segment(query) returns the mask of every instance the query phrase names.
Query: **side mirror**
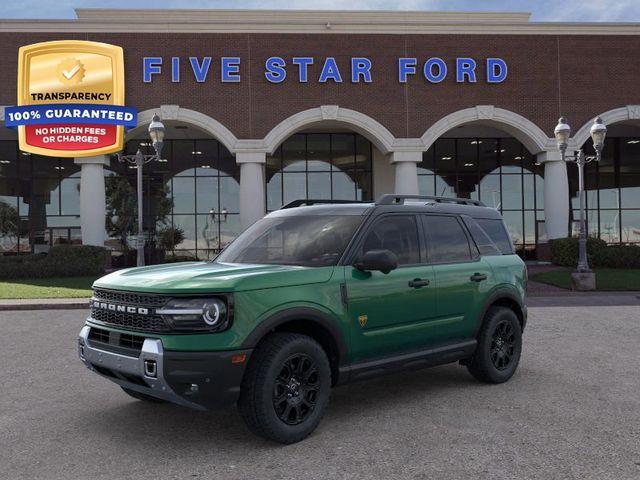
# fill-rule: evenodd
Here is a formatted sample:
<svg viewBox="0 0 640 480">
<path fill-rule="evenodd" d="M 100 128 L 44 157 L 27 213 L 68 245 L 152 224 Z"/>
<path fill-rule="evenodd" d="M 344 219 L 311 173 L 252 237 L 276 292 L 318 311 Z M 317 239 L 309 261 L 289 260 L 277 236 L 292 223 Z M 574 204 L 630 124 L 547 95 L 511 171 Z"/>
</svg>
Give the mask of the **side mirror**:
<svg viewBox="0 0 640 480">
<path fill-rule="evenodd" d="M 363 256 L 353 264 L 355 268 L 362 271 L 380 271 L 385 274 L 387 274 L 398 267 L 398 260 L 396 255 L 389 250 L 383 249 L 378 250 L 372 250 L 365 252 Z"/>
</svg>

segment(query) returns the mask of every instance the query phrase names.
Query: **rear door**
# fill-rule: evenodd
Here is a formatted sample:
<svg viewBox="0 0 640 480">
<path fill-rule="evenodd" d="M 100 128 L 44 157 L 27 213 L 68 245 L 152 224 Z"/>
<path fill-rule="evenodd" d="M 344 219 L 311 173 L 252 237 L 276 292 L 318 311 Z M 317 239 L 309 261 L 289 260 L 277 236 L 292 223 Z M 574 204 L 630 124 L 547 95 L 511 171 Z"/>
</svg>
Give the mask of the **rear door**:
<svg viewBox="0 0 640 480">
<path fill-rule="evenodd" d="M 435 280 L 432 266 L 426 264 L 417 215 L 404 213 L 383 215 L 373 220 L 372 224 L 364 231 L 357 245 L 354 260 L 369 250 L 388 249 L 397 255 L 399 267 L 387 274 L 380 272 L 362 272 L 349 265 L 345 266 L 345 276 L 348 314 L 350 323 L 353 357 L 354 361 L 384 356 L 423 347 L 428 341 L 428 325 L 435 315 Z"/>
<path fill-rule="evenodd" d="M 437 302 L 436 314 L 439 328 L 432 331 L 432 342 L 440 343 L 469 338 L 473 336 L 484 298 L 489 288 L 492 274 L 491 268 L 480 256 L 461 219 L 455 215 L 430 215 L 424 214 L 421 218 L 426 240 L 429 263 L 433 266 L 436 280 Z"/>
</svg>

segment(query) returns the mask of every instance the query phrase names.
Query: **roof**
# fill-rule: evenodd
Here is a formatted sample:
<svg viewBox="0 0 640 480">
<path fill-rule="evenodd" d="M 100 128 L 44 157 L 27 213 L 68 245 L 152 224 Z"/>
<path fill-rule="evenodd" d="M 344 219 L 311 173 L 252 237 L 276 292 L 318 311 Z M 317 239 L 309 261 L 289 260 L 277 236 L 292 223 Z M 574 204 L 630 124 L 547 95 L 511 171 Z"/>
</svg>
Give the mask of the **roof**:
<svg viewBox="0 0 640 480">
<path fill-rule="evenodd" d="M 0 19 L 0 31 L 11 32 L 52 32 L 159 33 L 228 33 L 232 32 L 265 33 L 312 33 L 335 34 L 344 33 L 381 34 L 430 34 L 547 35 L 636 35 L 640 34 L 640 23 L 617 23 L 595 22 L 588 23 L 530 22 L 530 13 L 518 12 L 464 12 L 320 10 L 239 10 L 205 9 L 92 9 L 79 8 L 75 10 L 78 18 L 45 20 L 23 19 Z"/>
</svg>

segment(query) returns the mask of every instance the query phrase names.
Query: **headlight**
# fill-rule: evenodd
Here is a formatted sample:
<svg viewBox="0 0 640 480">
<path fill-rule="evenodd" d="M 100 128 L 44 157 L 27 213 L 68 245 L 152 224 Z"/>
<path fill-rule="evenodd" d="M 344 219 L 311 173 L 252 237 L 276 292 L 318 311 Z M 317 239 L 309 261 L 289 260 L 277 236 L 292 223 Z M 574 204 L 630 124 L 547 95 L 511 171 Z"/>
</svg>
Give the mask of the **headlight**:
<svg viewBox="0 0 640 480">
<path fill-rule="evenodd" d="M 172 324 L 173 329 L 178 330 L 186 330 L 219 331 L 224 329 L 230 325 L 227 305 L 223 299 L 219 298 L 193 298 L 187 299 L 173 298 L 163 308 L 156 310 L 157 314 L 161 315 Z"/>
</svg>

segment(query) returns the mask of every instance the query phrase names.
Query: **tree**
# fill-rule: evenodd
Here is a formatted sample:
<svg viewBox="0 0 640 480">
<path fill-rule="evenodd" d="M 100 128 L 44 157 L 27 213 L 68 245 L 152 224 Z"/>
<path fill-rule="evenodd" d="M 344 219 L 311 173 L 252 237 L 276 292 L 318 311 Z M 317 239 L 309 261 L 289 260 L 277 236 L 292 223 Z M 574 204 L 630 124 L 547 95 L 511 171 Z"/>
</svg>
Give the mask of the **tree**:
<svg viewBox="0 0 640 480">
<path fill-rule="evenodd" d="M 122 248 L 126 253 L 129 249 L 128 240 L 129 236 L 137 234 L 137 192 L 126 177 L 111 176 L 105 179 L 106 203 L 106 229 L 110 235 L 119 239 Z M 155 184 L 151 183 L 151 190 L 152 199 L 150 203 L 152 210 L 151 214 L 153 219 L 150 238 L 155 236 L 155 224 L 160 223 L 166 225 L 168 217 L 173 207 L 173 202 L 168 187 L 165 183 Z"/>
<path fill-rule="evenodd" d="M 185 240 L 184 234 L 184 230 L 178 227 L 167 227 L 158 232 L 158 237 L 157 244 L 159 248 L 167 252 L 174 250 L 175 246 L 180 244 Z"/>
<path fill-rule="evenodd" d="M 13 243 L 17 245 L 20 232 L 20 217 L 17 209 L 4 201 L 0 201 L 0 237 L 6 237 L 13 241 Z"/>
<path fill-rule="evenodd" d="M 126 177 L 117 177 L 113 176 L 105 179 L 106 209 L 106 228 L 109 235 L 118 238 L 124 252 L 129 251 L 128 237 L 137 232 L 137 205 L 136 192 L 129 182 Z"/>
</svg>

